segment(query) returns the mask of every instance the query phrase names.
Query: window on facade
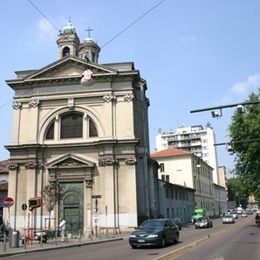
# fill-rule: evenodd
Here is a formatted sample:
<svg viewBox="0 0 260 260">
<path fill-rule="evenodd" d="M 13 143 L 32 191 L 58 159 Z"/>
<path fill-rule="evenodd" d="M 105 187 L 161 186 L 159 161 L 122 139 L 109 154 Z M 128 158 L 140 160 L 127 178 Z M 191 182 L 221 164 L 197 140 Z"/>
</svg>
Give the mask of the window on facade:
<svg viewBox="0 0 260 260">
<path fill-rule="evenodd" d="M 98 135 L 96 127 L 91 119 L 89 119 L 89 137 L 97 137 Z"/>
<path fill-rule="evenodd" d="M 45 135 L 45 139 L 48 140 L 53 140 L 58 141 L 59 139 L 74 138 L 87 138 L 98 137 L 98 133 L 97 128 L 94 122 L 91 118 L 87 117 L 85 117 L 83 113 L 72 111 L 74 112 L 69 112 L 62 114 L 59 116 L 57 115 L 50 123 L 46 129 Z M 83 130 L 84 131 L 88 132 L 85 134 L 83 134 Z M 54 133 L 59 133 L 59 135 L 55 136 L 57 135 Z"/>
<path fill-rule="evenodd" d="M 165 181 L 165 175 L 163 173 L 161 176 L 161 180 L 164 181 Z"/>
<path fill-rule="evenodd" d="M 54 119 L 48 127 L 46 134 L 46 140 L 50 140 L 54 139 Z"/>
<path fill-rule="evenodd" d="M 160 172 L 164 172 L 165 171 L 164 167 L 164 163 L 160 163 Z"/>
<path fill-rule="evenodd" d="M 70 48 L 66 46 L 65 48 L 64 46 L 62 53 L 62 57 L 65 57 L 70 55 Z"/>
<path fill-rule="evenodd" d="M 63 138 L 78 138 L 82 137 L 83 121 L 82 123 L 83 115 L 80 113 L 67 113 L 61 116 L 61 130 L 60 137 Z"/>
<path fill-rule="evenodd" d="M 170 182 L 170 176 L 169 175 L 165 175 L 166 179 L 166 182 Z"/>
</svg>

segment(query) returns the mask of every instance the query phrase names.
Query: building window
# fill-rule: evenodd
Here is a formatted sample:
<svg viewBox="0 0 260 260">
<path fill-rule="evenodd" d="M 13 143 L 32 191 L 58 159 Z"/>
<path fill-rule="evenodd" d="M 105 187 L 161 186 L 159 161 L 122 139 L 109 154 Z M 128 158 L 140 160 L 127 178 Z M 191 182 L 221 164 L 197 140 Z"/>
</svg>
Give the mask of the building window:
<svg viewBox="0 0 260 260">
<path fill-rule="evenodd" d="M 160 172 L 164 172 L 165 171 L 164 167 L 164 163 L 160 163 Z"/>
<path fill-rule="evenodd" d="M 164 181 L 165 181 L 165 175 L 163 173 L 161 176 L 161 180 Z"/>
<path fill-rule="evenodd" d="M 64 46 L 62 53 L 62 57 L 65 57 L 70 55 L 70 48 L 66 46 L 65 48 Z"/>
<path fill-rule="evenodd" d="M 97 130 L 95 125 L 91 119 L 89 119 L 89 137 L 97 137 L 98 135 Z"/>
<path fill-rule="evenodd" d="M 50 140 L 54 139 L 54 120 L 53 120 L 50 125 L 49 125 L 47 129 L 46 135 L 45 139 L 46 137 L 46 140 Z"/>
<path fill-rule="evenodd" d="M 58 141 L 59 139 L 80 138 L 89 138 L 98 137 L 98 133 L 97 128 L 93 120 L 89 117 L 80 112 L 68 112 L 59 116 L 57 115 L 55 119 L 53 119 L 47 127 L 46 129 L 45 136 L 45 140 L 53 140 Z M 86 131 L 86 134 L 83 134 L 83 131 Z"/>
<path fill-rule="evenodd" d="M 166 182 L 170 182 L 170 176 L 169 175 L 165 175 L 166 179 Z"/>
<path fill-rule="evenodd" d="M 166 197 L 168 200 L 169 196 L 169 192 L 168 188 L 165 188 Z"/>
<path fill-rule="evenodd" d="M 61 116 L 61 131 L 60 135 L 61 139 L 64 138 L 78 138 L 82 137 L 83 124 L 82 123 L 83 115 L 80 113 L 75 112 L 73 113 L 67 113 Z"/>
</svg>

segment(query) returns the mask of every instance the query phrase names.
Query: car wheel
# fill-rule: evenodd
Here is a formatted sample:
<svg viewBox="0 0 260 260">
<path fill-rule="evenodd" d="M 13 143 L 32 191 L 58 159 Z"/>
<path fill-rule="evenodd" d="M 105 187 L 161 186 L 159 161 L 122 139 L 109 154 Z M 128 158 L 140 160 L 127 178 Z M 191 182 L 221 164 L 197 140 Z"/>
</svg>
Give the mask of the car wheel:
<svg viewBox="0 0 260 260">
<path fill-rule="evenodd" d="M 163 247 L 167 246 L 166 245 L 166 242 L 165 237 L 162 237 L 160 246 Z"/>
<path fill-rule="evenodd" d="M 131 248 L 134 249 L 138 248 L 137 247 L 136 245 L 132 245 L 131 243 Z"/>
</svg>

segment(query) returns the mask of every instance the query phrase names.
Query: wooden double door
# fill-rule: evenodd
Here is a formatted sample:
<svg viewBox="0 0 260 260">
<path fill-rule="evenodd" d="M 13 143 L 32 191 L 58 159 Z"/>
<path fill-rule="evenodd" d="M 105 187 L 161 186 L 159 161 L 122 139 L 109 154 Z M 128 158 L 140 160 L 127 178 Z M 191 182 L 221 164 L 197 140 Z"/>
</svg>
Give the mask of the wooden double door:
<svg viewBox="0 0 260 260">
<path fill-rule="evenodd" d="M 83 211 L 84 213 L 83 204 L 84 206 L 83 199 L 83 182 L 78 182 L 80 183 L 63 183 L 61 184 L 62 188 L 62 192 L 63 192 L 59 207 L 59 214 L 60 218 L 64 218 L 66 222 L 66 232 L 75 235 L 83 232 Z"/>
</svg>

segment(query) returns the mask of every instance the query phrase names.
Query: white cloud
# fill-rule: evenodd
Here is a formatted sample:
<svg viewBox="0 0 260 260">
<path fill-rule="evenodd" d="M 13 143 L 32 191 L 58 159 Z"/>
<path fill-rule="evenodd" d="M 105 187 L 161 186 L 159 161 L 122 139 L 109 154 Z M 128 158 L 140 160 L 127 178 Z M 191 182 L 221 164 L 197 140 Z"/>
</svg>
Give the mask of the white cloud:
<svg viewBox="0 0 260 260">
<path fill-rule="evenodd" d="M 254 92 L 258 87 L 259 89 L 260 83 L 260 74 L 256 73 L 256 74 L 249 76 L 245 82 L 239 82 L 235 84 L 231 87 L 231 92 L 236 95 L 247 95 L 252 92 Z"/>
<path fill-rule="evenodd" d="M 54 36 L 55 38 L 57 33 L 54 27 L 52 25 L 48 20 L 43 18 L 44 19 L 39 20 L 38 24 L 39 34 L 38 32 L 38 37 L 42 40 L 46 40 L 50 39 L 51 39 L 51 41 Z"/>
</svg>

